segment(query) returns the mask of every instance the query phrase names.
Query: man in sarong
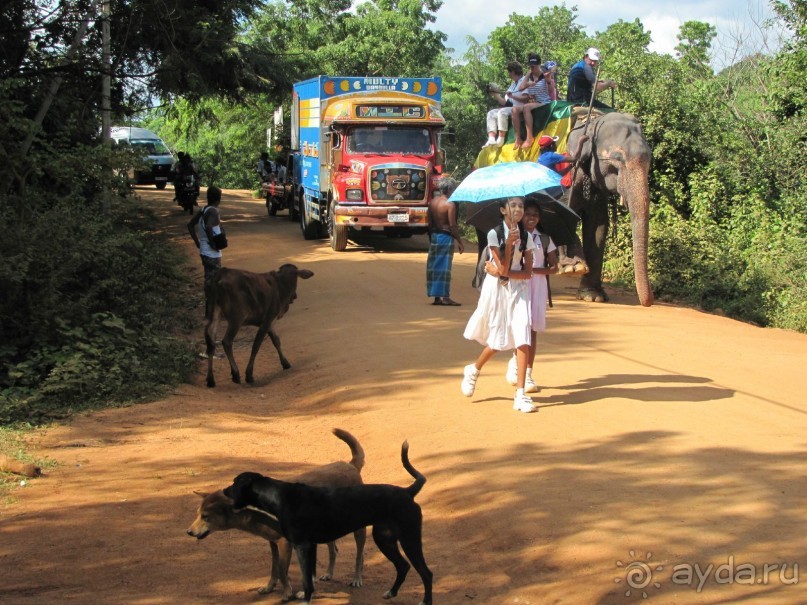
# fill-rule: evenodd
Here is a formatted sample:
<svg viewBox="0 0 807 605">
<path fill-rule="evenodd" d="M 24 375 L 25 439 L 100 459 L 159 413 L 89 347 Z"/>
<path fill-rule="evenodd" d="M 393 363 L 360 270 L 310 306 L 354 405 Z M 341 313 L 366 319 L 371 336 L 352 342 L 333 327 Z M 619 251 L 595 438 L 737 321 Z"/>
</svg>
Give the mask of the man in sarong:
<svg viewBox="0 0 807 605">
<path fill-rule="evenodd" d="M 447 200 L 457 186 L 457 182 L 452 178 L 445 176 L 440 178 L 429 202 L 428 211 L 430 242 L 427 263 L 427 295 L 434 298 L 433 305 L 444 306 L 458 306 L 462 304 L 450 299 L 450 286 L 455 239 L 459 252 L 463 254 L 464 248 L 457 225 L 458 208 L 456 204 Z"/>
</svg>

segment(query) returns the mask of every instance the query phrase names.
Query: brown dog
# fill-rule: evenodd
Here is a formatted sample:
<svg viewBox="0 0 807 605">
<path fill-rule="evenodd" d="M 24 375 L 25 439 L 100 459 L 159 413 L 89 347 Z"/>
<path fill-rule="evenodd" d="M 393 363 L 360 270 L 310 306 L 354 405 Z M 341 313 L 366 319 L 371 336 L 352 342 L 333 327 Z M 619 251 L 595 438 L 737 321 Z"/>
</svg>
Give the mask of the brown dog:
<svg viewBox="0 0 807 605">
<path fill-rule="evenodd" d="M 270 543 L 271 555 L 271 572 L 267 585 L 257 591 L 262 594 L 273 591 L 278 581 L 282 584 L 284 601 L 290 600 L 294 595 L 288 580 L 288 569 L 291 557 L 292 547 L 281 535 L 279 522 L 273 517 L 253 509 L 233 510 L 232 501 L 221 490 L 211 493 L 194 492 L 203 498 L 196 518 L 188 529 L 187 534 L 200 540 L 214 532 L 238 529 L 266 539 Z M 343 487 L 363 484 L 360 472 L 364 466 L 365 456 L 363 449 L 354 436 L 341 429 L 333 429 L 333 433 L 350 447 L 352 458 L 350 462 L 336 462 L 319 467 L 295 477 L 293 481 L 312 486 L 325 487 Z M 366 527 L 353 532 L 357 550 L 354 576 L 350 585 L 356 587 L 362 586 L 363 553 L 366 537 Z M 330 580 L 333 576 L 337 550 L 335 542 L 328 543 L 329 561 L 327 572 L 319 579 Z"/>
</svg>

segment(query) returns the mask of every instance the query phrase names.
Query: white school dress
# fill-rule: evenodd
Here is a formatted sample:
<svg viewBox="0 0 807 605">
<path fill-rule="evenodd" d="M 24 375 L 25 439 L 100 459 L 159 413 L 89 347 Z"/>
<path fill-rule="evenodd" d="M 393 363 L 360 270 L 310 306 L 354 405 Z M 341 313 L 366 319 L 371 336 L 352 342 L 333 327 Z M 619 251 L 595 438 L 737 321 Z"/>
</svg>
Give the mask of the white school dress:
<svg viewBox="0 0 807 605">
<path fill-rule="evenodd" d="M 532 280 L 522 280 L 512 279 L 503 284 L 498 277 L 486 274 L 481 290 L 477 307 L 469 320 L 464 332 L 464 337 L 469 340 L 474 340 L 497 351 L 504 351 L 530 344 L 531 337 L 530 298 L 530 284 Z M 521 261 L 520 242 L 516 242 L 511 264 L 511 270 L 521 270 Z M 489 246 L 499 248 L 499 241 L 495 230 L 490 230 L 487 236 Z M 531 237 L 527 237 L 527 250 L 534 250 L 535 244 Z M 506 239 L 509 231 L 505 223 L 504 235 Z"/>
<path fill-rule="evenodd" d="M 531 320 L 532 330 L 536 332 L 541 332 L 545 330 L 546 326 L 546 314 L 548 294 L 547 277 L 544 275 L 534 274 L 530 280 L 530 292 Z M 535 250 L 533 258 L 533 268 L 545 268 L 545 255 L 557 249 L 550 237 L 546 252 L 543 250 L 540 233 L 536 230 L 527 234 L 533 241 L 535 245 Z"/>
</svg>

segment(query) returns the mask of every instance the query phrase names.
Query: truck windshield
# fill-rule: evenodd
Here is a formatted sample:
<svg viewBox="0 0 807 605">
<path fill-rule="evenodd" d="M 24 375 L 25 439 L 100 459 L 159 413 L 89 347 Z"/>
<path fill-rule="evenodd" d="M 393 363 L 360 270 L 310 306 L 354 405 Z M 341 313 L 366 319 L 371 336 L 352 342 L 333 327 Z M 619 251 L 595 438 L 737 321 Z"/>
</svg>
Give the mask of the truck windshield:
<svg viewBox="0 0 807 605">
<path fill-rule="evenodd" d="M 168 155 L 171 153 L 162 141 L 158 139 L 133 139 L 130 144 L 136 149 L 143 152 L 147 155 Z"/>
<path fill-rule="evenodd" d="M 355 153 L 380 154 L 425 155 L 431 154 L 431 142 L 430 131 L 424 128 L 410 127 L 393 127 L 361 126 L 353 129 L 350 133 L 348 144 L 348 151 Z"/>
</svg>

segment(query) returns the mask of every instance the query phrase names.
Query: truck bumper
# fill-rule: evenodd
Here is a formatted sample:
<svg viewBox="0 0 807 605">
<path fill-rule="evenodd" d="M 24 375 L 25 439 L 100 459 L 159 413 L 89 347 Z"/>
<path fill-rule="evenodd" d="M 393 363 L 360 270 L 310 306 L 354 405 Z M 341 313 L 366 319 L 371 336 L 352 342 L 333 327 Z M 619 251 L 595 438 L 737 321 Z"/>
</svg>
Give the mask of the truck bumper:
<svg viewBox="0 0 807 605">
<path fill-rule="evenodd" d="M 428 226 L 426 207 L 416 207 L 396 206 L 384 207 L 350 206 L 337 205 L 334 209 L 334 224 L 347 226 L 358 229 L 367 228 L 379 228 L 390 227 L 424 229 Z"/>
</svg>

